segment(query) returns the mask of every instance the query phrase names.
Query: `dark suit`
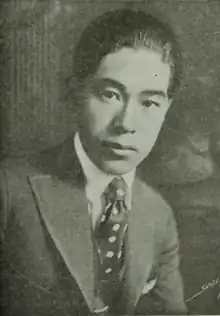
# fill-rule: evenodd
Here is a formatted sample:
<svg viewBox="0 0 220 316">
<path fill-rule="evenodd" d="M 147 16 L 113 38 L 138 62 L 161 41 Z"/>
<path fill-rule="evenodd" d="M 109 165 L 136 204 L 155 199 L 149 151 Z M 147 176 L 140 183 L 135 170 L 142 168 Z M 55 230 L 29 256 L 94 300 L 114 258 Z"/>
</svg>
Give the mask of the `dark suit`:
<svg viewBox="0 0 220 316">
<path fill-rule="evenodd" d="M 4 292 L 2 296 L 2 303 L 5 307 L 6 315 L 51 315 L 55 316 L 70 315 L 88 315 L 93 305 L 94 295 L 93 247 L 91 239 L 91 224 L 88 212 L 87 200 L 84 191 L 84 178 L 78 161 L 74 153 L 71 137 L 61 145 L 29 158 L 4 162 L 1 179 L 2 183 L 3 210 L 2 215 L 2 237 L 4 250 L 2 258 Z M 145 313 L 152 312 L 155 308 L 155 313 L 185 313 L 185 307 L 183 300 L 181 280 L 178 269 L 178 253 L 176 229 L 171 210 L 156 192 L 136 177 L 133 187 L 133 195 L 132 210 L 129 214 L 129 270 L 121 295 L 115 305 L 115 313 Z M 156 285 L 149 295 L 141 295 L 146 282 L 157 277 Z"/>
</svg>

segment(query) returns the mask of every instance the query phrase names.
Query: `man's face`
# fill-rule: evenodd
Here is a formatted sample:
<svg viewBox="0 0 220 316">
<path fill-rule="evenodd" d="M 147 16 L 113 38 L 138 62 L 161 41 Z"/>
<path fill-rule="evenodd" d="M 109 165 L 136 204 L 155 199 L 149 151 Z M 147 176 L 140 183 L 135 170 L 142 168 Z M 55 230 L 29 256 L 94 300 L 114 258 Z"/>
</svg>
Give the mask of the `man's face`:
<svg viewBox="0 0 220 316">
<path fill-rule="evenodd" d="M 96 165 L 104 171 L 116 175 L 120 175 L 128 172 L 137 166 L 150 152 L 157 138 L 170 104 L 167 94 L 170 77 L 170 66 L 162 61 L 160 54 L 152 50 L 144 48 L 143 49 L 123 48 L 120 50 L 108 55 L 102 60 L 95 76 L 87 80 L 85 87 L 81 93 L 80 125 L 79 128 L 80 136 L 83 146 L 89 157 Z"/>
</svg>

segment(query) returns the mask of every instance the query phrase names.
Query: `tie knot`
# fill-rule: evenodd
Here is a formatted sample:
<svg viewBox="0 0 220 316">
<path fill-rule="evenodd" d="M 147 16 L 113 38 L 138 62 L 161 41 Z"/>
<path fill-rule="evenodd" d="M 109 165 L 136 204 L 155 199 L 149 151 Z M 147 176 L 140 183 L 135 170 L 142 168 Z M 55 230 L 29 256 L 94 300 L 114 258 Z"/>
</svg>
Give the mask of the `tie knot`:
<svg viewBox="0 0 220 316">
<path fill-rule="evenodd" d="M 108 187 L 107 190 L 108 198 L 111 200 L 124 200 L 125 198 L 126 193 L 127 189 L 127 186 L 123 178 L 121 178 L 115 177 L 111 182 Z"/>
</svg>

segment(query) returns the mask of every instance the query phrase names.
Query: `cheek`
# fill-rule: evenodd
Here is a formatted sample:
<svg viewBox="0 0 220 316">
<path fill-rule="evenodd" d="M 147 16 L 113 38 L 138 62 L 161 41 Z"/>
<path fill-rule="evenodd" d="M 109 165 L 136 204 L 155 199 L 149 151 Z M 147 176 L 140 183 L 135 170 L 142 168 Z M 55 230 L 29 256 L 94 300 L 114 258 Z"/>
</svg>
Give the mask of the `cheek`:
<svg viewBox="0 0 220 316">
<path fill-rule="evenodd" d="M 105 104 L 105 103 L 94 97 L 89 97 L 85 103 L 83 116 L 84 116 L 83 120 L 84 120 L 86 126 L 85 127 L 90 129 L 92 133 L 93 132 L 97 134 L 101 132 L 107 128 L 111 121 L 113 117 L 114 113 L 113 114 L 113 109 Z"/>
<path fill-rule="evenodd" d="M 144 152 L 148 153 L 149 152 L 156 141 L 159 133 L 163 124 L 165 116 L 166 113 L 156 110 L 148 114 L 145 118 L 145 119 L 146 120 L 142 119 L 142 123 L 139 126 L 139 133 L 141 141 L 141 146 Z"/>
<path fill-rule="evenodd" d="M 156 136 L 158 134 L 163 124 L 167 111 L 162 110 L 159 108 L 154 108 L 151 110 L 149 110 L 144 119 L 144 115 L 142 119 L 142 123 L 141 125 L 144 132 L 145 130 L 145 134 L 151 133 L 152 137 L 155 133 Z"/>
</svg>

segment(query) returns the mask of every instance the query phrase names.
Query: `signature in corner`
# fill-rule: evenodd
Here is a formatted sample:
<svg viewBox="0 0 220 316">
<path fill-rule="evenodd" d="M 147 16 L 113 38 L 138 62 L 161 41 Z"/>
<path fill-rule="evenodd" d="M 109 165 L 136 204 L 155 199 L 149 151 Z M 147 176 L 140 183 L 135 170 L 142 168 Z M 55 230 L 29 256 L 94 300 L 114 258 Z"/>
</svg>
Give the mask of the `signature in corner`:
<svg viewBox="0 0 220 316">
<path fill-rule="evenodd" d="M 210 282 L 207 283 L 202 285 L 201 288 L 202 289 L 191 297 L 186 300 L 186 303 L 194 299 L 198 296 L 205 292 L 207 290 L 214 287 L 215 286 L 219 284 L 220 284 L 220 277 L 219 277 L 215 279 Z M 220 291 L 217 297 L 218 300 L 220 300 Z"/>
</svg>

